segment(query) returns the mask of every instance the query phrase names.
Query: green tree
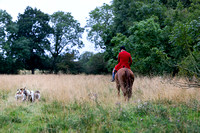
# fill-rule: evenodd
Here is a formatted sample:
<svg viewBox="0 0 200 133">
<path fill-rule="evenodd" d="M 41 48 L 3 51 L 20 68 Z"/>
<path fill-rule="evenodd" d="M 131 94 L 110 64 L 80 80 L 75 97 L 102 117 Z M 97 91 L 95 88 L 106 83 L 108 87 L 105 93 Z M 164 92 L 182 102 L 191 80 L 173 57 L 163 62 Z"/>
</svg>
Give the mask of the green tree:
<svg viewBox="0 0 200 133">
<path fill-rule="evenodd" d="M 82 70 L 84 71 L 81 71 L 87 74 L 103 74 L 108 73 L 107 68 L 107 63 L 104 59 L 104 53 L 100 53 L 94 54 L 91 52 L 87 52 L 83 53 L 80 57 L 79 61 L 82 66 Z"/>
<path fill-rule="evenodd" d="M 52 67 L 53 71 L 56 73 L 58 71 L 55 64 L 59 63 L 58 62 L 58 57 L 64 50 L 68 49 L 68 50 L 75 46 L 79 48 L 81 48 L 84 46 L 82 41 L 80 39 L 84 30 L 84 28 L 81 28 L 79 23 L 75 20 L 71 14 L 72 13 L 65 12 L 67 13 L 63 12 L 59 11 L 60 12 L 55 12 L 52 16 L 51 14 L 50 24 L 53 30 L 53 32 L 48 38 L 51 43 L 49 50 L 53 58 Z"/>
<path fill-rule="evenodd" d="M 0 10 L 0 73 L 5 73 L 9 74 L 12 73 L 17 73 L 19 69 L 20 69 L 18 65 L 16 65 L 17 61 L 13 59 L 16 59 L 14 58 L 9 54 L 11 53 L 10 44 L 11 40 L 10 39 L 12 35 L 12 32 L 15 32 L 12 27 L 16 27 L 15 23 L 13 21 L 12 23 L 12 18 L 6 11 L 2 10 Z"/>
<path fill-rule="evenodd" d="M 97 48 L 99 47 L 104 49 L 108 49 L 107 45 L 108 46 L 109 46 L 111 38 L 112 38 L 113 30 L 114 30 L 112 26 L 113 21 L 112 6 L 111 6 L 107 4 L 103 4 L 103 6 L 99 7 L 97 7 L 92 11 L 89 13 L 90 18 L 87 21 L 86 27 L 88 32 L 88 39 L 95 44 L 96 49 Z"/>
<path fill-rule="evenodd" d="M 84 53 L 80 55 L 79 60 L 80 63 L 82 67 L 82 72 L 87 73 L 89 73 L 90 69 L 89 71 L 89 67 L 88 63 L 93 55 L 94 55 L 93 52 L 89 52 L 88 51 L 84 52 Z"/>
<path fill-rule="evenodd" d="M 131 67 L 133 71 L 142 74 L 162 74 L 162 71 L 166 68 L 165 65 L 167 65 L 163 62 L 161 57 L 159 53 L 164 51 L 161 41 L 163 37 L 163 31 L 162 31 L 158 22 L 156 22 L 157 18 L 151 18 L 139 22 L 135 22 L 133 26 L 129 29 L 129 33 L 130 35 L 128 38 L 122 34 L 118 34 L 118 36 L 114 37 L 112 41 L 116 44 L 114 49 L 113 47 L 113 49 L 114 55 L 118 55 L 119 51 L 119 46 L 124 45 L 129 53 L 131 53 L 133 60 L 133 66 Z"/>
<path fill-rule="evenodd" d="M 7 37 L 6 34 L 8 25 L 12 22 L 12 17 L 5 11 L 0 9 L 0 48 L 2 51 L 2 47 L 5 45 Z"/>
<path fill-rule="evenodd" d="M 98 54 L 94 54 L 87 63 L 88 68 L 87 70 L 89 74 L 104 74 L 108 72 L 106 66 L 107 68 L 107 64 L 105 60 L 104 59 L 104 54 L 102 53 L 96 53 Z"/>
<path fill-rule="evenodd" d="M 67 52 L 69 53 L 62 54 L 57 57 L 58 63 L 56 64 L 57 70 L 63 72 L 61 73 L 72 74 L 78 74 L 82 72 L 81 67 L 81 66 L 80 62 L 76 61 L 75 62 L 76 56 L 76 51 L 72 51 L 71 53 Z"/>
<path fill-rule="evenodd" d="M 97 47 L 100 45 L 104 47 L 105 51 L 104 55 L 108 61 L 108 69 L 110 72 L 117 63 L 116 59 L 119 52 L 119 48 L 121 45 L 125 45 L 128 52 L 130 52 L 133 57 L 133 64 L 132 69 L 136 72 L 143 74 L 160 74 L 169 73 L 175 75 L 179 72 L 182 73 L 191 71 L 190 75 L 199 75 L 199 58 L 198 60 L 199 54 L 199 20 L 197 20 L 200 15 L 200 0 L 184 0 L 180 1 L 176 0 L 163 0 L 159 1 L 155 0 L 113 0 L 111 5 L 110 11 L 112 14 L 111 22 L 108 28 L 110 30 L 109 33 L 105 31 L 106 27 L 101 25 L 107 20 L 103 19 L 96 19 L 99 15 L 103 13 L 103 16 L 107 16 L 103 7 L 98 8 L 91 12 L 89 27 L 93 27 L 89 30 L 95 32 L 89 36 L 95 37 L 94 34 L 99 36 L 95 38 L 97 43 L 95 43 Z M 107 36 L 109 41 L 105 41 L 106 39 L 102 36 Z"/>
<path fill-rule="evenodd" d="M 188 8 L 188 12 L 189 14 L 187 20 L 190 21 L 197 19 L 197 16 L 200 16 L 200 0 L 191 0 L 192 3 L 191 4 Z"/>
<path fill-rule="evenodd" d="M 174 51 L 176 51 L 176 53 L 172 53 L 174 56 L 176 61 L 177 61 L 175 65 L 180 69 L 182 76 L 185 72 L 186 75 L 195 75 L 199 77 L 200 70 L 200 66 L 197 64 L 200 64 L 199 56 L 200 50 L 200 27 L 200 19 L 185 23 L 177 22 L 175 25 L 171 35 L 170 38 L 171 43 L 174 45 Z"/>
<path fill-rule="evenodd" d="M 130 36 L 130 33 L 128 32 L 130 27 L 134 25 L 134 21 L 135 22 L 150 18 L 153 16 L 157 16 L 158 20 L 157 20 L 163 28 L 164 26 L 164 21 L 166 8 L 156 1 L 148 2 L 144 1 L 126 0 L 120 1 L 122 0 L 113 0 L 111 5 L 104 4 L 104 5 L 90 12 L 90 17 L 87 24 L 87 27 L 90 27 L 88 37 L 90 40 L 94 42 L 96 47 L 100 46 L 100 47 L 105 49 L 105 59 L 108 60 L 111 58 L 116 58 L 113 52 L 113 48 L 115 45 L 111 39 L 119 33 L 120 33 L 128 37 Z"/>
<path fill-rule="evenodd" d="M 199 80 L 200 82 L 200 51 L 195 51 L 190 55 L 189 55 L 182 60 L 179 64 L 179 75 L 184 76 L 186 76 L 190 78 L 196 77 L 198 81 Z"/>
<path fill-rule="evenodd" d="M 128 35 L 128 30 L 130 26 L 132 26 L 134 21 L 137 21 L 137 11 L 143 4 L 143 2 L 139 2 L 134 0 L 113 0 L 113 6 L 114 22 L 114 28 L 116 33 L 121 33 L 125 35 Z"/>
<path fill-rule="evenodd" d="M 37 68 L 42 70 L 42 66 L 41 64 L 43 60 L 43 58 L 42 58 L 45 54 L 45 49 L 46 51 L 49 47 L 49 42 L 46 37 L 50 34 L 51 30 L 51 29 L 48 23 L 49 23 L 49 15 L 45 14 L 39 10 L 31 8 L 32 7 L 27 7 L 25 10 L 24 14 L 19 14 L 17 24 L 19 29 L 18 30 L 15 41 L 12 46 L 12 50 L 15 51 L 14 55 L 12 56 L 20 56 L 21 60 L 24 60 L 24 65 L 26 69 L 32 70 L 32 74 L 34 74 L 34 70 Z M 21 49 L 20 51 L 18 50 L 23 48 L 26 48 L 24 49 L 21 54 Z M 19 53 L 20 55 L 17 54 Z"/>
</svg>

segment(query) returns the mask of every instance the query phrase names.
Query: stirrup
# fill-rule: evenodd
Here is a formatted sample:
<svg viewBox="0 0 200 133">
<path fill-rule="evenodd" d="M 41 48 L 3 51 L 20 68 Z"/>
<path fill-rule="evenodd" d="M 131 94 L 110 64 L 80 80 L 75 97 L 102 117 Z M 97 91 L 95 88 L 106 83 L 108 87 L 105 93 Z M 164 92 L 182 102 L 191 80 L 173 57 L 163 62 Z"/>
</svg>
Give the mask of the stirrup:
<svg viewBox="0 0 200 133">
<path fill-rule="evenodd" d="M 111 82 L 114 82 L 115 80 L 116 79 L 112 79 Z"/>
</svg>

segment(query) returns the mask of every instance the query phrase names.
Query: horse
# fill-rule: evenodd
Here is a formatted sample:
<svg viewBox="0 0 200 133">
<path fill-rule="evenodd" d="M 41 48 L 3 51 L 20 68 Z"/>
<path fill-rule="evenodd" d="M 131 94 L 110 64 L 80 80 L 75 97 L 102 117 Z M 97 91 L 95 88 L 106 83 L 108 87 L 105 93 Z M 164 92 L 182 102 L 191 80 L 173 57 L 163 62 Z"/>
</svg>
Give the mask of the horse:
<svg viewBox="0 0 200 133">
<path fill-rule="evenodd" d="M 116 86 L 116 87 L 118 90 L 118 97 L 120 97 L 120 87 L 124 95 L 125 99 L 125 101 L 129 100 L 131 98 L 132 94 L 132 88 L 134 80 L 134 75 L 132 71 L 130 69 L 126 68 L 122 68 L 118 70 L 115 76 Z"/>
</svg>

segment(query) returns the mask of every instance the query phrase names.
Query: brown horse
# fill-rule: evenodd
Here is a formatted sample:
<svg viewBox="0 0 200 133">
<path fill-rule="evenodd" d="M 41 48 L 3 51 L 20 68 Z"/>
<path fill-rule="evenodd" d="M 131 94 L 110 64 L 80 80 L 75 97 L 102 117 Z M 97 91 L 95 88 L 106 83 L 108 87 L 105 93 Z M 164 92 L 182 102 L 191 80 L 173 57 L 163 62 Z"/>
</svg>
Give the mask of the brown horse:
<svg viewBox="0 0 200 133">
<path fill-rule="evenodd" d="M 115 76 L 116 86 L 118 90 L 118 96 L 120 96 L 120 86 L 121 88 L 125 98 L 125 101 L 130 99 L 132 95 L 132 87 L 134 80 L 134 75 L 132 71 L 130 69 L 126 68 L 123 68 L 119 69 Z"/>
</svg>

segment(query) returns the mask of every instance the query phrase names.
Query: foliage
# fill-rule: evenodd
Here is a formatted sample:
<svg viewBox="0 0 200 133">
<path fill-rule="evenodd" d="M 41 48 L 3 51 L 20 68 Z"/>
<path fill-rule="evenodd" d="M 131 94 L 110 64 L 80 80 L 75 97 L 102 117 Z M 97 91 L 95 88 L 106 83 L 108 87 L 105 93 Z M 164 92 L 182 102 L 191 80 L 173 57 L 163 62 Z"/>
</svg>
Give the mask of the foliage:
<svg viewBox="0 0 200 133">
<path fill-rule="evenodd" d="M 11 20 L 12 18 L 7 12 L 0 9 L 0 49 L 6 41 L 7 36 L 6 35 L 8 25 L 12 22 Z"/>
<path fill-rule="evenodd" d="M 105 59 L 108 60 L 108 69 L 110 72 L 117 63 L 116 61 L 118 53 L 118 49 L 121 45 L 125 45 L 127 47 L 127 51 L 131 53 L 134 62 L 132 68 L 134 72 L 146 75 L 155 74 L 166 74 L 166 73 L 175 75 L 180 72 L 184 76 L 181 66 L 183 67 L 183 62 L 188 61 L 194 64 L 198 64 L 198 60 L 195 56 L 194 51 L 199 52 L 199 18 L 196 17 L 200 15 L 200 7 L 199 0 L 173 1 L 167 0 L 163 0 L 159 1 L 155 0 L 149 1 L 143 0 L 137 1 L 139 0 L 126 0 L 122 1 L 118 0 L 113 0 L 111 5 L 111 9 L 113 14 L 113 21 L 111 25 L 113 33 L 111 34 L 111 39 L 108 43 L 104 43 L 104 46 L 107 48 L 105 52 Z M 100 29 L 99 33 L 108 35 L 104 30 L 105 29 Z M 196 65 L 195 71 L 199 76 L 199 69 Z M 189 56 L 193 57 L 195 59 L 189 61 Z M 105 22 L 101 18 L 101 23 Z M 101 14 L 101 12 L 97 12 L 97 14 Z M 190 75 L 194 75 L 194 73 L 190 73 Z M 95 24 L 89 26 L 91 27 L 95 25 Z"/>
<path fill-rule="evenodd" d="M 15 24 L 12 22 L 12 18 L 7 12 L 0 9 L 0 73 L 17 73 L 17 72 L 19 68 L 18 66 L 15 66 L 15 60 L 14 62 L 13 58 L 8 56 L 10 53 L 10 45 L 7 40 L 9 40 L 9 39 L 11 35 L 12 34 L 10 34 L 12 30 L 11 26 Z"/>
<path fill-rule="evenodd" d="M 200 71 L 200 52 L 193 52 L 192 54 L 184 58 L 185 59 L 181 61 L 179 65 L 180 69 L 180 73 L 179 74 L 181 75 L 185 75 L 191 78 L 191 77 L 195 76 L 196 78 L 200 79 L 200 73 L 199 75 Z"/>
<path fill-rule="evenodd" d="M 87 21 L 86 27 L 87 29 L 89 26 L 88 32 L 88 39 L 92 42 L 94 42 L 95 46 L 98 47 L 102 48 L 106 48 L 105 45 L 108 44 L 111 38 L 110 38 L 112 34 L 112 25 L 113 21 L 112 6 L 107 5 L 109 4 L 104 4 L 104 5 L 100 7 L 96 7 L 94 10 L 89 13 L 90 17 Z"/>
<path fill-rule="evenodd" d="M 118 34 L 117 36 L 112 39 L 112 42 L 116 44 L 114 48 L 113 49 L 114 55 L 117 56 L 118 52 L 120 46 L 124 45 L 129 53 L 131 53 L 133 60 L 134 64 L 132 68 L 135 71 L 144 74 L 162 74 L 163 70 L 165 69 L 167 70 L 166 66 L 167 64 L 163 62 L 162 58 L 160 54 L 161 52 L 162 54 L 164 50 L 162 42 L 163 35 L 163 31 L 160 27 L 159 23 L 156 22 L 157 18 L 152 17 L 144 21 L 136 22 L 135 22 L 134 26 L 130 27 L 129 32 L 131 34 L 128 38 L 122 34 Z"/>
<path fill-rule="evenodd" d="M 79 63 L 82 64 L 82 72 L 85 72 L 87 74 L 103 74 L 107 73 L 107 64 L 104 59 L 104 55 L 105 54 L 101 53 L 94 54 L 90 52 L 86 52 L 82 54 L 80 58 Z"/>
<path fill-rule="evenodd" d="M 65 51 L 69 51 L 72 47 L 77 46 L 78 48 L 82 48 L 83 46 L 83 42 L 80 40 L 81 36 L 82 32 L 83 34 L 84 29 L 80 27 L 80 23 L 77 22 L 77 20 L 75 20 L 71 14 L 72 13 L 58 11 L 51 15 L 50 20 L 50 24 L 53 30 L 53 32 L 48 38 L 51 43 L 50 48 L 48 49 L 51 54 L 53 58 L 52 65 L 52 69 L 56 74 L 58 70 L 56 66 L 55 65 L 60 62 L 57 61 L 58 56 Z"/>
<path fill-rule="evenodd" d="M 185 24 L 181 23 L 178 22 L 175 26 L 171 36 L 170 37 L 170 41 L 173 42 L 171 43 L 177 47 L 173 48 L 177 51 L 180 51 L 181 49 L 181 52 L 173 54 L 176 59 L 181 65 L 179 65 L 180 71 L 180 72 L 183 76 L 184 74 L 191 77 L 192 75 L 200 77 L 199 76 L 199 72 L 200 66 L 198 65 L 199 63 L 199 55 L 200 51 L 199 46 L 199 39 L 200 33 L 199 31 L 200 27 L 200 23 L 199 18 L 198 20 L 194 20 Z"/>
<path fill-rule="evenodd" d="M 57 58 L 59 59 L 57 59 L 58 63 L 57 61 L 56 66 L 57 70 L 63 72 L 61 73 L 72 74 L 78 74 L 82 72 L 81 69 L 81 64 L 78 62 L 74 62 L 75 58 L 75 53 L 73 52 L 71 53 L 67 53 L 63 55 L 58 56 Z"/>
<path fill-rule="evenodd" d="M 19 14 L 19 15 L 17 23 L 19 28 L 17 33 L 16 40 L 18 42 L 13 42 L 15 43 L 11 46 L 13 49 L 13 51 L 17 51 L 19 50 L 15 48 L 23 48 L 21 47 L 23 44 L 26 48 L 25 54 L 26 53 L 28 53 L 21 58 L 19 58 L 24 60 L 25 68 L 29 70 L 32 70 L 32 73 L 34 73 L 34 69 L 39 68 L 39 70 L 41 66 L 40 65 L 42 61 L 42 59 L 41 57 L 45 55 L 45 50 L 49 47 L 49 43 L 47 39 L 48 33 L 49 35 L 50 28 L 48 24 L 49 20 L 49 16 L 46 14 L 45 14 L 39 10 L 31 8 L 32 7 L 27 7 L 25 10 L 24 14 Z M 26 44 L 24 45 L 23 42 L 26 41 Z M 19 54 L 21 54 L 20 51 Z M 12 55 L 15 56 L 15 54 Z"/>
<path fill-rule="evenodd" d="M 64 72 L 75 73 L 79 73 L 80 69 L 73 67 L 78 65 L 74 61 L 74 57 L 67 58 L 62 55 L 69 54 L 74 51 L 70 49 L 75 46 L 79 48 L 83 47 L 83 43 L 80 39 L 84 29 L 80 27 L 80 23 L 77 22 L 70 13 L 65 13 L 60 11 L 50 15 L 45 14 L 39 10 L 35 8 L 27 7 L 23 14 L 19 14 L 18 19 L 15 23 L 11 21 L 11 16 L 5 11 L 0 10 L 0 25 L 2 29 L 0 35 L 0 51 L 1 55 L 0 58 L 1 62 L 0 73 L 18 73 L 19 70 L 27 69 L 32 71 L 33 74 L 35 69 L 46 70 L 57 73 L 60 69 Z M 71 65 L 67 65 L 66 62 L 70 62 Z"/>
<path fill-rule="evenodd" d="M 128 30 L 132 25 L 133 27 L 133 22 L 140 21 L 150 18 L 152 16 L 156 16 L 159 18 L 159 22 L 161 26 L 164 26 L 163 23 L 165 16 L 166 7 L 161 5 L 158 1 L 154 1 L 150 2 L 142 1 L 136 0 L 138 1 L 132 0 L 126 0 L 122 1 L 118 0 L 114 0 L 113 3 L 113 8 L 115 17 L 114 18 L 114 22 L 115 28 L 117 33 L 121 33 L 128 36 L 129 34 Z"/>
<path fill-rule="evenodd" d="M 101 74 L 105 73 L 103 74 L 107 73 L 106 64 L 106 63 L 103 57 L 104 57 L 102 53 L 98 53 L 94 55 L 93 55 L 87 63 L 88 70 L 87 68 L 88 73 L 93 74 Z"/>
</svg>

